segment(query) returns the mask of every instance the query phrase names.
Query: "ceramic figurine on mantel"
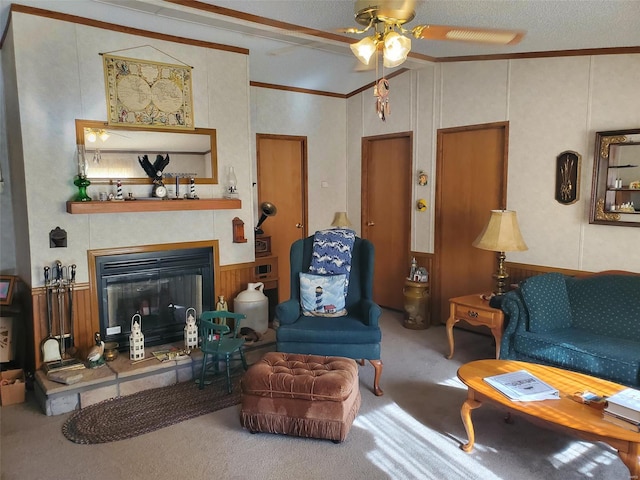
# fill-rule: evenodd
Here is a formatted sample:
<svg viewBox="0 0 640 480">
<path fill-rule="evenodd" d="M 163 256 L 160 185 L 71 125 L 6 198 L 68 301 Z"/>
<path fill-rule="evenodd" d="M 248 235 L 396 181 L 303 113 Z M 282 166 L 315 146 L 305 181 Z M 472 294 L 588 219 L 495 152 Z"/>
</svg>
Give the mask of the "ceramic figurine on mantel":
<svg viewBox="0 0 640 480">
<path fill-rule="evenodd" d="M 90 201 L 93 199 L 87 194 L 86 188 L 92 183 L 87 178 L 88 165 L 86 161 L 84 145 L 77 145 L 78 165 L 78 173 L 73 182 L 76 187 L 78 187 L 78 192 L 73 201 L 81 202 Z"/>
<path fill-rule="evenodd" d="M 196 194 L 195 183 L 195 179 L 192 175 L 190 178 L 189 188 L 189 192 L 187 196 L 188 199 L 199 199 L 198 195 Z"/>
</svg>

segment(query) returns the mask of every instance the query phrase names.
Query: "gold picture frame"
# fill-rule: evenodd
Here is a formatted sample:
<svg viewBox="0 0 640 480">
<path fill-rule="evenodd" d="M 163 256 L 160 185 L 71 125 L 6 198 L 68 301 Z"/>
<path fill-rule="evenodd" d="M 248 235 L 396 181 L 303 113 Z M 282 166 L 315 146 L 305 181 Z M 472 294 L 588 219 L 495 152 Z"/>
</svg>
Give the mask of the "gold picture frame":
<svg viewBox="0 0 640 480">
<path fill-rule="evenodd" d="M 4 275 L 0 277 L 0 305 L 6 306 L 12 304 L 13 295 L 17 276 Z"/>
<path fill-rule="evenodd" d="M 185 65 L 177 65 L 103 54 L 108 125 L 116 125 L 193 130 L 195 127 L 193 111 L 192 84 L 192 67 Z"/>
</svg>

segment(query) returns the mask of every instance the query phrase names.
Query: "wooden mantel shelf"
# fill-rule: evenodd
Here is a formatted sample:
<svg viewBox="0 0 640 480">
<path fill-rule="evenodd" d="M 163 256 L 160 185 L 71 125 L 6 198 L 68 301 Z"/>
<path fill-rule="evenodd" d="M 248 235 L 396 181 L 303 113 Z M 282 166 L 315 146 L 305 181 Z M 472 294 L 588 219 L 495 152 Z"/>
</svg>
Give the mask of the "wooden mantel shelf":
<svg viewBox="0 0 640 480">
<path fill-rule="evenodd" d="M 179 200 L 150 200 L 140 199 L 128 201 L 98 201 L 80 202 L 68 201 L 66 209 L 68 213 L 73 214 L 127 213 L 138 212 L 171 211 L 182 211 L 236 209 L 241 209 L 241 201 L 237 199 L 213 198 L 215 199 Z"/>
</svg>

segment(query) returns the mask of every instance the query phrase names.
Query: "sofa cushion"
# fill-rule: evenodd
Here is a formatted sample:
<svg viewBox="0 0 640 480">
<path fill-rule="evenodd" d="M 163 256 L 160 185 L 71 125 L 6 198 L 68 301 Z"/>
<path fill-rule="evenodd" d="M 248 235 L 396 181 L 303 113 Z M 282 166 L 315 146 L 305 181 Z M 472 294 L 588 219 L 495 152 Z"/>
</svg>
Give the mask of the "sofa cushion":
<svg viewBox="0 0 640 480">
<path fill-rule="evenodd" d="M 632 275 L 612 275 L 591 276 L 584 278 L 567 278 L 566 285 L 572 313 L 572 326 L 596 334 L 617 338 L 628 338 L 640 341 L 640 276 Z"/>
<path fill-rule="evenodd" d="M 551 365 L 583 373 L 630 386 L 637 386 L 640 378 L 640 364 L 637 353 L 640 349 L 640 342 L 627 339 L 614 338 L 595 334 L 575 328 L 566 328 L 549 333 L 516 332 L 514 339 L 515 350 L 519 352 L 516 359 Z"/>
<path fill-rule="evenodd" d="M 551 332 L 555 330 L 570 327 L 572 321 L 571 310 L 564 275 L 555 272 L 531 277 L 524 281 L 521 286 L 521 293 L 529 314 L 529 331 L 536 333 L 542 333 Z"/>
</svg>

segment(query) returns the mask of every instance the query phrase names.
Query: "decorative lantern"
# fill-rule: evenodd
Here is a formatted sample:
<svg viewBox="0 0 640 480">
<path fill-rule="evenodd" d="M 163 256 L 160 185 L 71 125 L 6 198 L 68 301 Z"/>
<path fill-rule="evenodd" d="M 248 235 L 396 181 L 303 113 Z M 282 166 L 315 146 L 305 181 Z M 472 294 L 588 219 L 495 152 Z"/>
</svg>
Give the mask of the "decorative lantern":
<svg viewBox="0 0 640 480">
<path fill-rule="evenodd" d="M 193 307 L 186 309 L 186 324 L 184 328 L 184 346 L 187 350 L 198 347 L 198 327 L 197 329 L 195 314 L 196 316 L 196 311 Z"/>
<path fill-rule="evenodd" d="M 135 313 L 132 318 L 131 333 L 129 338 L 130 352 L 130 360 L 133 361 L 144 359 L 145 355 L 144 346 L 144 335 L 142 334 L 141 325 L 142 320 L 140 314 Z"/>
</svg>

